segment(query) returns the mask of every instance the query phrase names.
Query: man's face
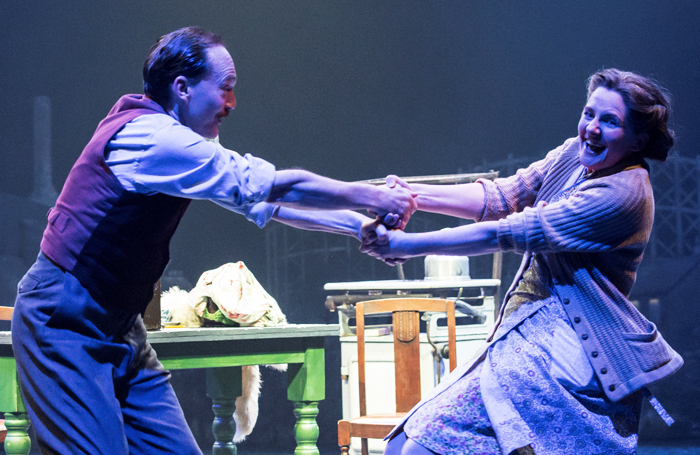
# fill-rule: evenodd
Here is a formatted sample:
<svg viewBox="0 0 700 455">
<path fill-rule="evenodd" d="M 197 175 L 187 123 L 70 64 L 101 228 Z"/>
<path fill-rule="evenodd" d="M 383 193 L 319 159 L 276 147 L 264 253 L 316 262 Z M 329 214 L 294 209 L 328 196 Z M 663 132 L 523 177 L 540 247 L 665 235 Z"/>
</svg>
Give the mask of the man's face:
<svg viewBox="0 0 700 455">
<path fill-rule="evenodd" d="M 233 90 L 236 80 L 236 74 L 234 64 L 228 51 L 222 46 L 215 46 L 206 50 L 210 71 L 197 83 L 189 86 L 188 101 L 187 109 L 182 114 L 180 119 L 181 123 L 206 138 L 213 139 L 219 134 L 218 127 L 221 123 L 221 119 L 229 114 L 230 110 L 234 109 L 236 103 Z"/>
</svg>

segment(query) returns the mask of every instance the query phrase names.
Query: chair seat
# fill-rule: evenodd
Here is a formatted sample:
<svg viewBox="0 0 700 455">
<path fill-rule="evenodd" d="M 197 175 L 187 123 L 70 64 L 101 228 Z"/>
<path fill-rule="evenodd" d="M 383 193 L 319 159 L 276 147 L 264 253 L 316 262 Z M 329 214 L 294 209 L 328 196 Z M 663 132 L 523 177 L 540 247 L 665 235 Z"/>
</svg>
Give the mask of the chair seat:
<svg viewBox="0 0 700 455">
<path fill-rule="evenodd" d="M 353 425 L 372 424 L 390 424 L 394 421 L 396 425 L 402 421 L 406 413 L 389 413 L 385 414 L 375 414 L 367 416 L 363 416 L 349 420 Z"/>
<path fill-rule="evenodd" d="M 402 422 L 406 413 L 396 413 L 394 414 L 377 414 L 369 416 L 363 416 L 349 421 L 352 435 L 359 438 L 384 439 L 394 427 Z"/>
<path fill-rule="evenodd" d="M 338 425 L 339 429 L 339 435 L 344 432 L 349 439 L 350 434 L 354 437 L 377 439 L 383 439 L 397 425 L 403 421 L 405 413 L 393 413 L 389 414 L 378 414 L 367 416 L 363 416 L 349 420 L 341 420 Z M 344 426 L 348 430 L 346 434 L 343 430 Z"/>
</svg>

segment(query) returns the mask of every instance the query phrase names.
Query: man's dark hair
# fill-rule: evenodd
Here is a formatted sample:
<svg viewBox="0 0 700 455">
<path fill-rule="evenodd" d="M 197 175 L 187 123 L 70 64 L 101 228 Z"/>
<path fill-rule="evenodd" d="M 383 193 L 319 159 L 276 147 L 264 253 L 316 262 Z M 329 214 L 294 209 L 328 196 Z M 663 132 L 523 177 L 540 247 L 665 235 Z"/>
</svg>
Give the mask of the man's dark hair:
<svg viewBox="0 0 700 455">
<path fill-rule="evenodd" d="M 170 102 L 170 96 L 169 87 L 176 78 L 181 75 L 196 83 L 204 77 L 210 69 L 206 56 L 206 50 L 217 45 L 223 45 L 223 40 L 218 36 L 206 30 L 196 27 L 186 27 L 164 35 L 152 46 L 143 68 L 144 93 L 163 107 L 167 108 Z"/>
</svg>

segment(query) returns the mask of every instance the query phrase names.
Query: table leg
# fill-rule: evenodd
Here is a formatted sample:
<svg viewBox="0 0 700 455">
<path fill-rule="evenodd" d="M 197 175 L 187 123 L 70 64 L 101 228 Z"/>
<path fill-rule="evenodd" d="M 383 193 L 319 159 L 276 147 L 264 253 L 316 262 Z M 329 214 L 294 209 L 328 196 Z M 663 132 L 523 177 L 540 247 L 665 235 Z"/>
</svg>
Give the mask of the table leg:
<svg viewBox="0 0 700 455">
<path fill-rule="evenodd" d="M 295 437 L 297 444 L 294 455 L 319 455 L 319 451 L 316 445 L 319 434 L 319 430 L 316 419 L 318 412 L 318 401 L 325 399 L 325 353 L 322 339 L 310 341 L 305 351 L 305 359 L 303 364 L 290 364 L 288 370 L 288 399 L 294 402 L 295 408 L 294 412 L 297 420 L 295 427 Z"/>
<path fill-rule="evenodd" d="M 29 455 L 31 448 L 31 441 L 28 432 L 30 422 L 27 413 L 23 412 L 5 412 L 4 415 L 5 420 L 4 424 L 7 429 L 7 435 L 4 444 L 4 450 L 7 455 Z"/>
<path fill-rule="evenodd" d="M 207 394 L 212 400 L 212 407 L 215 417 L 213 422 L 212 429 L 215 439 L 212 449 L 212 455 L 237 455 L 237 446 L 232 442 L 236 429 L 233 413 L 235 409 L 235 399 L 242 394 L 242 367 L 230 367 L 226 368 L 220 368 L 206 369 L 206 382 Z"/>
<path fill-rule="evenodd" d="M 294 413 L 296 418 L 295 431 L 295 437 L 297 445 L 293 455 L 319 455 L 319 451 L 316 444 L 319 436 L 319 428 L 316 419 L 318 412 L 318 402 L 294 402 Z"/>
</svg>

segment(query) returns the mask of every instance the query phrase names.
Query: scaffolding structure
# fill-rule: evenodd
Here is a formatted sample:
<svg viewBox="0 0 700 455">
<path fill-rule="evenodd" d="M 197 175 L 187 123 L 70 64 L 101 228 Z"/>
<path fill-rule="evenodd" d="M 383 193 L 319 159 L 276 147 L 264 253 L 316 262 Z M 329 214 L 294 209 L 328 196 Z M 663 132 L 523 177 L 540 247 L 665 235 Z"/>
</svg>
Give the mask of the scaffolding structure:
<svg viewBox="0 0 700 455">
<path fill-rule="evenodd" d="M 700 255 L 700 178 L 700 155 L 693 158 L 683 157 L 675 152 L 669 155 L 669 159 L 663 163 L 651 163 L 651 178 L 656 204 L 655 219 L 650 242 L 647 250 L 651 257 L 677 258 Z"/>
</svg>

